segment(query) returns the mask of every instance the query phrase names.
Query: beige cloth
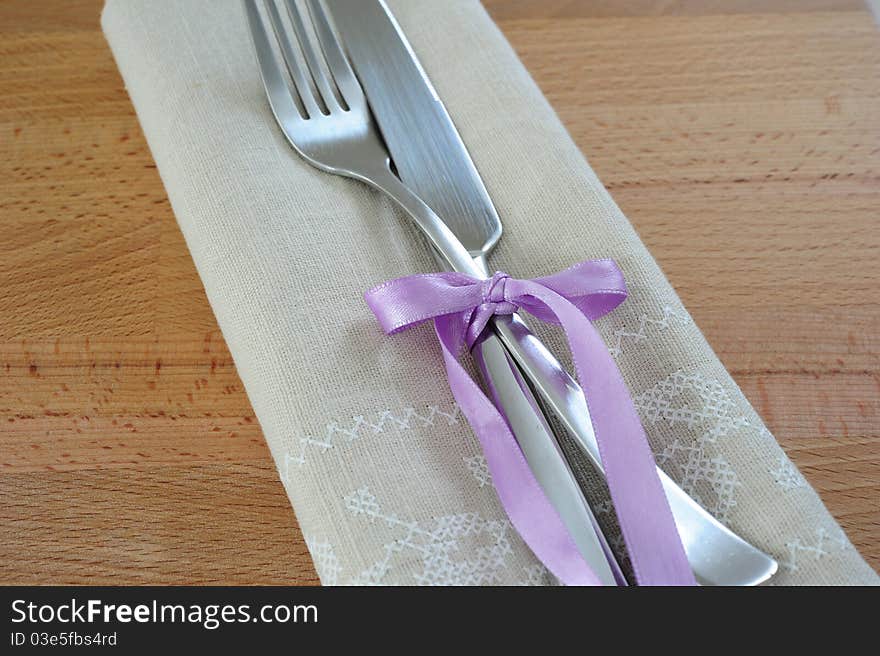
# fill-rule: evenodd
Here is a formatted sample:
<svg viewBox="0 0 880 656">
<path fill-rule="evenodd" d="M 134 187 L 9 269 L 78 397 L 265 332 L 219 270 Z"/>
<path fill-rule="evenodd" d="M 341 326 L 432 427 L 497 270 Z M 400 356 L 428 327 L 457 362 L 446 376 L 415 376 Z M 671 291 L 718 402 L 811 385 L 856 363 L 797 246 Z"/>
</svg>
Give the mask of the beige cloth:
<svg viewBox="0 0 880 656">
<path fill-rule="evenodd" d="M 239 1 L 109 0 L 102 22 L 181 228 L 287 490 L 322 581 L 326 584 L 539 584 L 551 578 L 512 529 L 498 503 L 475 438 L 451 400 L 433 331 L 427 326 L 392 337 L 383 336 L 361 297 L 366 288 L 389 278 L 436 268 L 424 242 L 385 198 L 360 183 L 319 172 L 300 159 L 284 141 L 267 105 Z M 505 235 L 491 263 L 520 277 L 540 276 L 590 257 L 614 257 L 624 270 L 632 295 L 622 307 L 597 323 L 632 390 L 660 464 L 711 512 L 781 563 L 776 584 L 855 584 L 878 580 L 769 432 L 720 363 L 630 224 L 609 196 L 498 29 L 476 0 L 393 0 L 390 4 L 466 142 L 505 223 Z M 566 352 L 557 332 L 541 330 L 556 353 Z"/>
</svg>

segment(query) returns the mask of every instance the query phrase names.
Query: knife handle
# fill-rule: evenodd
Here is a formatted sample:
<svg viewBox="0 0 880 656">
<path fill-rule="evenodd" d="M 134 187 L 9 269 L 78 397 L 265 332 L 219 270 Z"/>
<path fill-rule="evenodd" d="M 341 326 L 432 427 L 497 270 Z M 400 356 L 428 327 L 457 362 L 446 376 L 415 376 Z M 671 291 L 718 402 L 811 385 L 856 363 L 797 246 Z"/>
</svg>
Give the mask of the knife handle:
<svg viewBox="0 0 880 656">
<path fill-rule="evenodd" d="M 476 343 L 471 351 L 497 408 L 504 415 L 531 470 L 550 502 L 556 510 L 585 560 L 605 585 L 626 585 L 626 581 L 602 532 L 559 446 L 555 436 L 529 387 L 497 335 L 489 331 Z"/>
<path fill-rule="evenodd" d="M 568 531 L 582 556 L 604 585 L 628 585 L 624 575 L 559 445 L 558 441 L 532 391 L 496 332 L 487 330 L 473 346 L 471 352 L 496 408 L 505 418 L 533 474 Z M 481 277 L 488 277 L 484 262 L 479 258 L 472 262 L 480 271 Z M 444 258 L 434 248 L 434 253 L 439 263 L 444 264 Z M 494 328 L 494 318 L 489 324 Z"/>
</svg>

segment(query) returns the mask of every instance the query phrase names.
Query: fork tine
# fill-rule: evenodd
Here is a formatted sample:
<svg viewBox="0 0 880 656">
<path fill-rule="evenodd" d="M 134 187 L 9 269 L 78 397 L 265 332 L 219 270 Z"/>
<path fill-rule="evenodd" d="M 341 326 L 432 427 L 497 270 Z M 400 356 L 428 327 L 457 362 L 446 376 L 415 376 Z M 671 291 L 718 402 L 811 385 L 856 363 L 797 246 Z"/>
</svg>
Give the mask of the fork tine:
<svg viewBox="0 0 880 656">
<path fill-rule="evenodd" d="M 306 0 L 313 19 L 313 24 L 330 70 L 344 100 L 349 107 L 365 106 L 364 94 L 358 81 L 336 37 L 324 8 L 319 0 Z"/>
<path fill-rule="evenodd" d="M 273 112 L 283 128 L 303 120 L 301 113 L 293 100 L 292 93 L 272 49 L 270 40 L 257 7 L 256 0 L 245 0 L 244 2 L 251 35 L 254 45 L 260 70 Z"/>
<path fill-rule="evenodd" d="M 307 33 L 301 12 L 295 0 L 286 0 L 287 10 L 301 49 L 304 55 L 307 66 L 328 110 L 332 110 L 339 107 L 338 102 L 321 65 L 319 56 L 313 44 L 313 40 Z"/>
<path fill-rule="evenodd" d="M 308 81 L 297 59 L 281 17 L 273 0 L 265 0 L 264 3 L 285 63 L 309 118 L 314 117 L 323 113 L 318 105 Z"/>
</svg>

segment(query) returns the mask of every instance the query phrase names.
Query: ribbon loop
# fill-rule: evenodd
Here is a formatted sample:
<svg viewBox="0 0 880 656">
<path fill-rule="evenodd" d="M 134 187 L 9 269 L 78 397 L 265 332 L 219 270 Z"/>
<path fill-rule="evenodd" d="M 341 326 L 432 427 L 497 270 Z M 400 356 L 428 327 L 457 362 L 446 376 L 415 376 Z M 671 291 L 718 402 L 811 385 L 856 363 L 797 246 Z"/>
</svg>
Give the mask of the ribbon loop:
<svg viewBox="0 0 880 656">
<path fill-rule="evenodd" d="M 600 581 L 583 559 L 563 523 L 532 474 L 505 419 L 466 372 L 457 358 L 463 344 L 471 347 L 494 314 L 510 314 L 521 308 L 543 321 L 561 325 L 567 335 L 578 379 L 583 388 L 612 499 L 638 583 L 646 585 L 696 585 L 658 476 L 655 463 L 637 413 L 619 370 L 591 321 L 615 309 L 627 296 L 622 272 L 612 260 L 584 261 L 559 273 L 532 280 L 515 279 L 500 271 L 485 281 L 455 272 L 410 276 L 390 281 L 367 292 L 364 298 L 388 335 L 432 319 L 443 353 L 451 391 L 481 443 L 499 497 L 513 525 L 539 559 L 566 585 L 597 585 Z"/>
</svg>

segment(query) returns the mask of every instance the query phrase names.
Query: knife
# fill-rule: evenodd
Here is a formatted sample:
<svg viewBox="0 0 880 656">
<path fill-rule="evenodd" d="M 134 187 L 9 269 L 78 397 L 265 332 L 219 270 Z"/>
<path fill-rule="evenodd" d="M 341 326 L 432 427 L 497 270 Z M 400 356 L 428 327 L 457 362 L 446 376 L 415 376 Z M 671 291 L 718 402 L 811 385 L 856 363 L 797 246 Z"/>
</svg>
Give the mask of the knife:
<svg viewBox="0 0 880 656">
<path fill-rule="evenodd" d="M 360 80 L 401 179 L 442 217 L 471 254 L 487 269 L 486 257 L 501 236 L 500 220 L 489 195 L 453 123 L 396 20 L 382 0 L 326 0 L 328 6 Z M 691 566 L 700 582 L 717 585 L 755 585 L 769 578 L 777 569 L 776 562 L 718 522 L 662 471 L 658 472 Z M 600 473 L 602 466 L 585 399 L 579 385 L 516 315 L 496 318 L 495 333 L 544 405 L 556 415 Z M 474 356 L 485 356 L 485 348 Z"/>
<path fill-rule="evenodd" d="M 497 335 L 487 330 L 472 349 L 472 353 L 496 407 L 502 412 L 533 474 L 566 527 L 581 555 L 604 585 L 627 585 L 626 580 L 602 531 L 531 389 Z M 457 238 L 465 244 L 485 244 L 487 250 L 500 237 L 500 223 L 495 216 L 486 214 L 481 221 L 457 221 L 450 227 Z M 475 266 L 488 278 L 485 260 L 479 252 L 475 258 Z M 346 7 L 326 2 L 331 11 L 344 11 Z M 402 168 L 418 170 L 418 162 L 409 162 Z M 436 252 L 440 266 L 448 266 Z M 479 205 L 469 209 L 479 212 Z M 376 109 L 371 105 L 375 117 Z M 406 184 L 407 178 L 401 180 Z"/>
</svg>

